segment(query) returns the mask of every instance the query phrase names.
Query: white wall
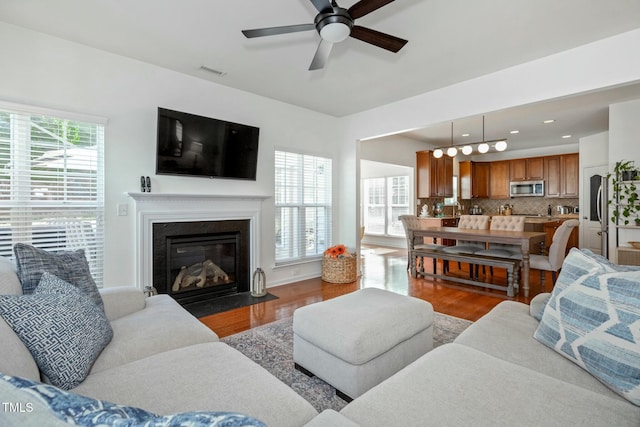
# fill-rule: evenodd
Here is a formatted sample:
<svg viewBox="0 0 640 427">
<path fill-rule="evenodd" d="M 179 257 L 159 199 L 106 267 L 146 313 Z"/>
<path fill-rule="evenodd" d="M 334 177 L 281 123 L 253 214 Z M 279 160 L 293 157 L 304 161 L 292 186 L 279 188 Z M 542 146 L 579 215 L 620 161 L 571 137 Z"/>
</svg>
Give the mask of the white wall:
<svg viewBox="0 0 640 427">
<path fill-rule="evenodd" d="M 609 166 L 609 170 L 612 171 L 616 162 L 624 160 L 634 160 L 636 167 L 640 167 L 640 100 L 639 100 L 610 105 L 609 115 L 609 151 L 608 156 Z M 633 229 L 619 229 L 618 241 L 620 246 L 628 246 L 627 241 L 640 241 L 640 228 Z M 616 242 L 615 229 L 612 229 L 609 236 L 610 256 L 611 260 L 616 260 Z"/>
<path fill-rule="evenodd" d="M 133 283 L 135 276 L 135 225 L 132 201 L 123 193 L 139 191 L 139 176 L 151 176 L 153 192 L 209 194 L 252 194 L 273 196 L 274 171 L 273 166 L 274 147 L 297 150 L 313 147 L 313 152 L 336 158 L 336 178 L 340 175 L 336 144 L 341 142 L 335 129 L 336 122 L 334 118 L 133 60 L 16 27 L 0 22 L 0 48 L 5 59 L 0 68 L 0 100 L 104 117 L 109 120 L 105 130 L 106 209 L 105 284 L 111 286 Z M 158 106 L 260 127 L 259 162 L 256 181 L 245 181 L 162 176 L 155 176 L 156 118 Z M 260 265 L 265 271 L 269 285 L 320 276 L 320 262 L 272 271 L 274 263 L 274 218 L 273 197 L 264 202 L 261 214 L 262 228 L 261 232 Z M 115 216 L 118 203 L 128 203 L 130 216 Z M 339 216 L 334 214 L 335 223 L 339 224 Z"/>
<path fill-rule="evenodd" d="M 459 117 L 466 117 L 602 88 L 632 82 L 640 81 L 640 55 L 636 54 L 640 41 L 640 30 L 635 30 L 573 49 L 400 101 L 344 118 L 344 142 L 341 146 L 342 160 L 351 163 L 341 166 L 344 174 L 341 178 L 345 187 L 353 189 L 342 194 L 340 204 L 341 210 L 340 233 L 346 244 L 355 245 L 358 239 L 357 232 L 359 228 L 357 212 L 358 186 L 357 156 L 359 152 L 360 140 L 423 127 L 452 120 Z"/>
</svg>

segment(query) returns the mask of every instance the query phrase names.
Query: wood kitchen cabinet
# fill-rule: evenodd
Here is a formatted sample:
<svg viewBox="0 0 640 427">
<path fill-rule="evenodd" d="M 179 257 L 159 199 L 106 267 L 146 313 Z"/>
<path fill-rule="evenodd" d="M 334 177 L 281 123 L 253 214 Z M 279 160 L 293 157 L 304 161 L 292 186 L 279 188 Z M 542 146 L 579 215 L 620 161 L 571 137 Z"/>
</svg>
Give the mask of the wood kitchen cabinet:
<svg viewBox="0 0 640 427">
<path fill-rule="evenodd" d="M 506 199 L 510 198 L 509 185 L 510 178 L 509 161 L 495 161 L 490 163 L 490 199 Z"/>
<path fill-rule="evenodd" d="M 545 157 L 545 189 L 546 197 L 553 198 L 578 198 L 579 194 L 579 153 Z"/>
<path fill-rule="evenodd" d="M 416 153 L 416 178 L 417 198 L 442 197 L 453 197 L 453 158 L 446 156 L 437 159 L 432 155 L 432 151 L 421 151 Z"/>
<path fill-rule="evenodd" d="M 546 197 L 554 197 L 552 198 L 560 197 L 560 178 L 561 174 L 560 169 L 560 156 L 549 156 L 545 158 L 545 191 Z"/>
<path fill-rule="evenodd" d="M 459 165 L 460 198 L 465 200 L 477 198 L 489 198 L 490 173 L 490 163 L 486 162 L 461 161 Z"/>
<path fill-rule="evenodd" d="M 561 185 L 560 188 L 560 197 L 570 198 L 571 197 L 579 198 L 579 153 L 569 154 L 560 156 Z"/>
<path fill-rule="evenodd" d="M 515 159 L 509 161 L 510 171 L 510 181 L 521 181 L 544 180 L 544 157 L 535 157 L 533 158 Z"/>
</svg>

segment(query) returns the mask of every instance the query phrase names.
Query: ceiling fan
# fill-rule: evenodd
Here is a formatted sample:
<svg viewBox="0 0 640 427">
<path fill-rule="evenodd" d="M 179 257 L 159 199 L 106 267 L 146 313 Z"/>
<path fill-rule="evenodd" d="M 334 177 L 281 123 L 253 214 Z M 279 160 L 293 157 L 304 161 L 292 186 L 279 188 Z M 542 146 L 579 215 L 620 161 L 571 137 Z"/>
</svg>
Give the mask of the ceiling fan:
<svg viewBox="0 0 640 427">
<path fill-rule="evenodd" d="M 408 41 L 403 39 L 367 28 L 355 25 L 355 20 L 372 12 L 395 0 L 360 0 L 348 9 L 343 8 L 338 6 L 335 0 L 309 0 L 319 12 L 314 19 L 314 23 L 245 30 L 241 31 L 247 38 L 251 38 L 297 32 L 306 31 L 316 29 L 320 35 L 321 40 L 310 66 L 308 70 L 316 70 L 324 67 L 334 43 L 343 41 L 350 36 L 370 44 L 377 46 L 395 53 L 399 51 Z"/>
</svg>

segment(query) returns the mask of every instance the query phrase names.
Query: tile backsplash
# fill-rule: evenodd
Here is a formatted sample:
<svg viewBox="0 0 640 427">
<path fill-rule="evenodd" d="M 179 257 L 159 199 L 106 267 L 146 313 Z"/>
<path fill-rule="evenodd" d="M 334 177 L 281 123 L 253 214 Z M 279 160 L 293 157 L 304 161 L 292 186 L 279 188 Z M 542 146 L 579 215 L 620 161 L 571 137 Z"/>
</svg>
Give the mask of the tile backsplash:
<svg viewBox="0 0 640 427">
<path fill-rule="evenodd" d="M 572 208 L 579 206 L 579 199 L 565 199 L 537 197 L 523 197 L 502 200 L 484 199 L 480 199 L 475 202 L 471 202 L 471 205 L 476 204 L 483 209 L 483 212 L 489 214 L 498 214 L 500 205 L 508 204 L 513 205 L 513 214 L 520 214 L 547 215 L 549 204 L 552 210 L 552 215 L 559 215 L 555 207 L 559 205 L 564 206 L 568 206 Z"/>
<path fill-rule="evenodd" d="M 558 215 L 556 208 L 557 205 L 568 206 L 573 208 L 579 206 L 579 199 L 565 199 L 537 197 L 520 197 L 522 198 L 498 199 L 484 199 L 464 200 L 460 201 L 462 213 L 468 213 L 470 207 L 477 205 L 481 208 L 484 214 L 492 215 L 498 214 L 500 206 L 507 204 L 513 205 L 513 214 L 547 215 L 548 206 L 551 205 L 553 216 Z M 422 205 L 426 203 L 431 209 L 434 204 L 444 200 L 436 198 L 431 198 L 427 199 L 420 199 L 420 205 L 416 208 L 419 215 Z M 453 207 L 445 206 L 445 215 L 453 215 Z"/>
</svg>

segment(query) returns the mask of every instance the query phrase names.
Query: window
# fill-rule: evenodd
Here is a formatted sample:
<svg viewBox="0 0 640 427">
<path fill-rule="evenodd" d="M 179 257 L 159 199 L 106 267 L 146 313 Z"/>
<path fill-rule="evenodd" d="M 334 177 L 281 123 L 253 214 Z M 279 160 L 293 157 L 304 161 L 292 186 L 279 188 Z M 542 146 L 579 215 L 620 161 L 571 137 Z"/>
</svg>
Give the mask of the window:
<svg viewBox="0 0 640 427">
<path fill-rule="evenodd" d="M 289 263 L 321 256 L 325 249 L 331 246 L 332 172 L 332 159 L 309 155 L 279 151 L 275 151 L 275 207 L 276 265 Z"/>
<path fill-rule="evenodd" d="M 103 151 L 104 125 L 63 117 L 63 113 L 42 112 L 28 107 L 0 104 L 0 256 L 13 257 L 13 245 L 19 242 L 28 243 L 45 250 L 69 250 L 84 249 L 95 281 L 101 286 L 103 277 L 103 240 L 104 194 Z"/>
<path fill-rule="evenodd" d="M 410 214 L 409 195 L 409 176 L 396 176 L 392 177 L 374 178 L 363 179 L 364 211 L 363 224 L 367 233 L 372 234 L 396 236 L 404 237 L 404 230 L 402 224 L 398 219 L 399 215 Z"/>
</svg>

